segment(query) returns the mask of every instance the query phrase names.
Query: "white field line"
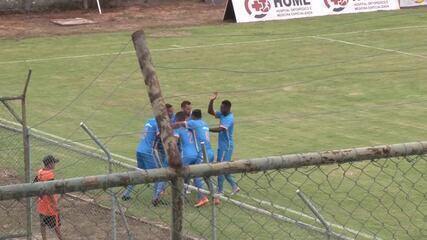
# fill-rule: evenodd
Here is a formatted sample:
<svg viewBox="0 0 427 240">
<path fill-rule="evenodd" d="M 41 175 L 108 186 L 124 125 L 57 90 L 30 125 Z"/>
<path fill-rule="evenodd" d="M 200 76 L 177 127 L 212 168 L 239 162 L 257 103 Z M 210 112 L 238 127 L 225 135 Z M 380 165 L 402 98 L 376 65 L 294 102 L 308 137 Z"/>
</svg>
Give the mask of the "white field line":
<svg viewBox="0 0 427 240">
<path fill-rule="evenodd" d="M 95 151 L 102 155 L 103 157 L 104 153 L 101 149 L 97 148 L 84 144 L 60 137 L 56 135 L 47 133 L 43 131 L 33 128 L 29 127 L 32 133 L 40 134 L 42 136 L 48 137 L 53 139 L 57 142 L 59 142 L 65 144 L 71 144 L 82 148 L 88 150 Z M 116 154 L 112 153 L 111 155 L 116 158 L 129 162 L 134 163 L 137 161 L 131 158 Z M 0 118 L 0 121 L 6 123 L 10 125 L 12 125 L 18 129 L 23 128 L 20 124 L 6 120 L 7 119 Z"/>
<path fill-rule="evenodd" d="M 203 45 L 185 46 L 166 48 L 151 49 L 152 52 L 170 51 L 203 48 L 211 48 L 225 46 L 233 46 L 245 44 L 252 44 L 270 42 L 274 42 L 288 40 L 297 40 L 316 37 L 353 34 L 367 33 L 383 31 L 390 31 L 397 30 L 414 29 L 427 28 L 427 25 L 418 25 L 416 26 L 409 26 L 390 28 L 383 28 L 368 30 L 345 32 L 341 32 L 325 34 L 315 35 L 311 35 L 296 37 L 276 38 L 272 39 L 256 40 L 251 41 L 229 42 Z M 85 58 L 105 56 L 116 55 L 120 54 L 123 55 L 130 54 L 134 54 L 134 51 L 124 51 L 122 52 L 115 52 L 107 53 L 91 54 L 79 55 L 63 56 L 47 58 L 40 58 L 21 60 L 4 61 L 0 62 L 0 65 L 5 64 L 25 63 L 38 62 L 58 60 L 71 59 Z"/>
<path fill-rule="evenodd" d="M 271 202 L 266 201 L 251 197 L 239 194 L 241 197 L 255 201 L 262 205 L 269 206 L 273 207 L 277 209 L 283 210 L 301 217 L 314 221 L 319 222 L 316 218 L 310 216 L 302 212 L 278 205 Z M 50 134 L 43 131 L 31 128 L 31 132 L 39 134 L 54 139 L 55 142 L 61 142 L 64 144 L 70 144 L 70 143 L 88 150 L 96 151 L 103 155 L 102 150 L 96 148 L 85 144 L 74 142 L 71 140 L 60 137 L 56 135 Z M 355 230 L 351 228 L 340 225 L 338 224 L 328 223 L 333 227 L 353 233 L 357 236 L 361 236 L 370 239 L 376 239 L 380 240 L 381 238 L 374 236 Z M 137 161 L 128 157 L 116 154 L 112 154 L 115 158 L 123 160 L 129 162 L 136 163 Z M 8 124 L 12 125 L 18 129 L 22 126 L 14 122 L 9 121 L 5 119 L 0 118 L 0 121 L 4 122 Z M 209 191 L 203 189 L 199 189 L 193 186 L 188 186 L 189 188 L 206 194 L 210 194 Z M 223 200 L 230 201 L 230 198 L 218 194 Z M 135 170 L 140 170 L 135 167 L 130 166 L 126 163 L 125 166 Z"/>
<path fill-rule="evenodd" d="M 338 35 L 357 34 L 366 33 L 377 32 L 386 31 L 397 30 L 414 29 L 418 29 L 427 28 L 427 25 L 417 25 L 413 26 L 407 26 L 388 28 L 381 28 L 369 30 L 363 30 L 357 31 L 343 32 L 323 34 L 317 35 L 320 36 L 333 36 Z"/>
<path fill-rule="evenodd" d="M 364 44 L 355 43 L 342 40 L 318 36 L 313 36 L 313 38 L 327 41 L 340 43 L 348 45 L 356 46 L 361 47 L 378 50 L 388 52 L 396 53 L 409 56 L 427 59 L 427 56 L 411 53 L 397 50 L 385 48 L 377 47 Z"/>
<path fill-rule="evenodd" d="M 285 207 L 275 204 L 271 202 L 262 200 L 252 197 L 240 194 L 238 196 L 254 201 L 261 205 L 269 206 L 277 209 L 286 211 L 296 215 L 302 217 L 309 219 L 318 223 L 322 223 L 318 219 L 306 214 L 302 212 L 297 211 L 290 208 Z M 327 223 L 331 226 L 340 229 L 340 230 L 344 230 L 349 232 L 355 234 L 356 238 L 358 236 L 364 237 L 369 239 L 373 239 L 380 240 L 381 238 L 368 234 L 362 232 L 345 226 L 333 223 L 328 222 Z"/>
</svg>

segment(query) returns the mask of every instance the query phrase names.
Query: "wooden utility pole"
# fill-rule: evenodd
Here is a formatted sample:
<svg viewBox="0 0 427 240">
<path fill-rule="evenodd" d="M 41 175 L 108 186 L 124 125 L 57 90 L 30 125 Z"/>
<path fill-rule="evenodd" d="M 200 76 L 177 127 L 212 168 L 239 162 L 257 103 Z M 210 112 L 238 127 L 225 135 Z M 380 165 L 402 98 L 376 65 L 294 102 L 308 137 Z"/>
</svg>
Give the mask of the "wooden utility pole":
<svg viewBox="0 0 427 240">
<path fill-rule="evenodd" d="M 174 240 L 178 240 L 182 239 L 183 202 L 183 198 L 182 194 L 183 190 L 184 182 L 182 175 L 183 170 L 180 153 L 178 149 L 177 141 L 173 134 L 173 130 L 170 123 L 170 119 L 167 113 L 164 99 L 162 95 L 160 85 L 152 62 L 150 53 L 147 46 L 143 31 L 138 31 L 132 34 L 133 41 L 140 68 L 144 79 L 148 94 L 153 110 L 157 123 L 160 129 L 161 140 L 168 157 L 169 165 L 178 174 L 172 180 L 172 227 L 171 238 Z"/>
</svg>

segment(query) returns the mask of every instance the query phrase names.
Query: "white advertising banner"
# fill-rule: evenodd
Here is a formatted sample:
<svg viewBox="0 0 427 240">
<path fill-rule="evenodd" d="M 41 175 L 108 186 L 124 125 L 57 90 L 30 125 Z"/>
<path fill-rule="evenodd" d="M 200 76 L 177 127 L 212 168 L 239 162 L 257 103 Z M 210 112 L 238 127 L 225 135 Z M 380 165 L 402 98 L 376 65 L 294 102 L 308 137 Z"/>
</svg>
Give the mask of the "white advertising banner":
<svg viewBox="0 0 427 240">
<path fill-rule="evenodd" d="M 427 0 L 400 0 L 400 7 L 410 7 L 423 6 L 427 6 Z"/>
<path fill-rule="evenodd" d="M 228 0 L 232 3 L 237 23 L 238 22 L 249 22 L 275 20 L 289 19 L 306 17 L 330 15 L 338 14 L 353 13 L 374 11 L 383 10 L 392 10 L 399 9 L 399 4 L 398 0 Z"/>
</svg>

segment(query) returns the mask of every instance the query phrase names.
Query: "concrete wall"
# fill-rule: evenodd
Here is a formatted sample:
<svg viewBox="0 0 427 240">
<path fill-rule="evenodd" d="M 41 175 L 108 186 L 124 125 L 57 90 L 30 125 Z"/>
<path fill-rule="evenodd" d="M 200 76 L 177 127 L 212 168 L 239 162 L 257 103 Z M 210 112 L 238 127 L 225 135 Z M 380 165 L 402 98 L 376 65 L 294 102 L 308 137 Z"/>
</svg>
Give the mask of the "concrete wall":
<svg viewBox="0 0 427 240">
<path fill-rule="evenodd" d="M 83 9 L 83 0 L 0 0 L 0 12 L 41 11 L 53 9 Z M 122 5 L 149 3 L 175 1 L 177 0 L 100 0 L 102 7 L 113 7 Z M 88 0 L 89 7 L 96 8 L 96 0 Z"/>
<path fill-rule="evenodd" d="M 82 6 L 82 0 L 0 0 L 0 11 L 4 12 L 23 11 L 27 10 L 36 11 L 40 11 L 49 9 L 53 9 L 58 8 L 56 9 L 69 8 L 77 8 Z"/>
</svg>

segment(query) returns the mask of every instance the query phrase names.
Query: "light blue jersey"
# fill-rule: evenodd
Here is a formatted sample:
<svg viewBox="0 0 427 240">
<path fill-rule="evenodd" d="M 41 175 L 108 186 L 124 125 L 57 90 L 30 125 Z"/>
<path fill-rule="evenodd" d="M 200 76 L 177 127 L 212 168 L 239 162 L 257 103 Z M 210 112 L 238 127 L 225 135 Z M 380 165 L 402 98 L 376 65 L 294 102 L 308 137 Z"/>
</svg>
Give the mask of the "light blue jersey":
<svg viewBox="0 0 427 240">
<path fill-rule="evenodd" d="M 202 151 L 201 142 L 205 143 L 206 148 L 207 152 L 212 150 L 210 139 L 209 129 L 208 125 L 202 120 L 200 119 L 198 120 L 188 120 L 186 123 L 187 128 L 193 131 L 193 132 L 195 136 L 199 152 Z"/>
<path fill-rule="evenodd" d="M 223 150 L 227 150 L 232 149 L 234 145 L 233 141 L 234 123 L 234 116 L 231 112 L 227 115 L 226 116 L 221 113 L 220 111 L 216 112 L 215 116 L 220 119 L 220 127 L 224 128 L 225 130 L 226 131 L 221 131 L 218 136 L 218 149 Z"/>
<path fill-rule="evenodd" d="M 153 148 L 155 147 L 157 136 L 159 132 L 156 120 L 153 118 L 147 121 L 144 127 L 144 130 L 141 136 L 141 139 L 139 143 L 136 151 L 139 153 L 152 154 L 153 152 Z"/>
<path fill-rule="evenodd" d="M 197 146 L 192 132 L 186 128 L 180 128 L 175 130 L 175 136 L 179 138 L 180 142 L 180 145 L 183 159 L 197 158 L 198 156 Z"/>
</svg>

